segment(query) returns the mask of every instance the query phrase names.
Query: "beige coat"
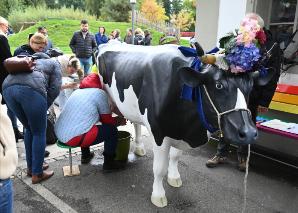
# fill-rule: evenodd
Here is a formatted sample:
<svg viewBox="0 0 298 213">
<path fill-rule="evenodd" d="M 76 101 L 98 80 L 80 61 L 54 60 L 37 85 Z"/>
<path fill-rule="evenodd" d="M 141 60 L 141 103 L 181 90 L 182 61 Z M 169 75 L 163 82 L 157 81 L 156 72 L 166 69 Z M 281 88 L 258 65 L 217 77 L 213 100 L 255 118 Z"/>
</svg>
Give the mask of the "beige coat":
<svg viewBox="0 0 298 213">
<path fill-rule="evenodd" d="M 1 103 L 2 97 L 0 93 L 0 179 L 6 179 L 10 177 L 14 172 L 16 168 L 18 161 L 17 149 L 16 146 L 15 137 L 11 121 L 7 115 L 7 111 Z"/>
</svg>

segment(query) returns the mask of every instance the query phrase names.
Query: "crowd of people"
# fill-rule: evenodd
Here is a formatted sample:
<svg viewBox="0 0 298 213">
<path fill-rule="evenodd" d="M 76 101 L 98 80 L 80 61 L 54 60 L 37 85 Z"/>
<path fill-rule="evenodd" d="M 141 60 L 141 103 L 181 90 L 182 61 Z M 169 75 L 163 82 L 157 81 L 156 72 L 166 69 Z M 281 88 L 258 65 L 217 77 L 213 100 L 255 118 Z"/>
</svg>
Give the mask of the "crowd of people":
<svg viewBox="0 0 298 213">
<path fill-rule="evenodd" d="M 0 16 L 0 49 L 1 53 L 0 64 L 0 115 L 1 130 L 0 135 L 0 209 L 6 212 L 12 212 L 13 207 L 13 194 L 10 176 L 14 173 L 17 163 L 17 157 L 16 143 L 20 139 L 24 139 L 27 167 L 27 176 L 32 179 L 32 184 L 36 184 L 46 180 L 53 176 L 54 172 L 48 170 L 49 166 L 44 160 L 45 156 L 47 121 L 47 112 L 57 98 L 61 112 L 56 124 L 55 131 L 60 141 L 71 146 L 80 146 L 82 151 L 82 163 L 88 163 L 94 155 L 90 150 L 90 146 L 104 141 L 104 159 L 103 170 L 110 171 L 124 168 L 125 164 L 114 160 L 118 139 L 117 126 L 126 124 L 126 120 L 122 117 L 112 117 L 107 95 L 102 88 L 98 74 L 90 74 L 92 63 L 92 55 L 99 45 L 108 42 L 104 27 L 100 27 L 97 35 L 90 34 L 87 20 L 81 20 L 81 30 L 74 33 L 70 41 L 70 47 L 75 55 L 71 56 L 61 54 L 51 55 L 53 44 L 49 39 L 46 27 L 39 27 L 35 33 L 28 35 L 28 43 L 16 48 L 12 56 L 7 36 L 9 24 L 6 19 Z M 12 61 L 23 58 L 30 61 L 31 65 L 30 70 L 10 69 L 3 64 L 7 58 Z M 24 129 L 24 135 L 18 130 L 17 119 L 21 122 Z M 114 30 L 113 39 L 120 38 L 120 31 Z M 73 81 L 69 81 L 71 76 L 75 76 Z M 70 127 L 70 132 L 64 127 Z M 77 113 L 76 109 L 83 113 Z"/>
<path fill-rule="evenodd" d="M 8 29 L 8 21 L 0 16 L 0 99 L 1 103 L 0 108 L 1 115 L 0 120 L 1 127 L 0 142 L 0 208 L 7 212 L 11 212 L 12 206 L 12 187 L 10 179 L 17 165 L 16 143 L 19 139 L 24 138 L 27 167 L 27 176 L 32 178 L 32 184 L 39 183 L 50 178 L 55 173 L 48 170 L 49 165 L 44 162 L 46 142 L 47 112 L 54 102 L 58 101 L 61 112 L 55 125 L 55 133 L 60 141 L 70 146 L 80 146 L 82 152 L 81 163 L 89 163 L 94 156 L 89 147 L 104 141 L 104 159 L 103 170 L 111 171 L 124 168 L 124 164 L 114 160 L 117 143 L 117 127 L 126 124 L 126 120 L 122 116 L 113 117 L 109 104 L 107 95 L 104 90 L 98 74 L 90 73 L 93 62 L 94 52 L 103 44 L 110 42 L 124 42 L 129 44 L 150 46 L 152 38 L 149 31 L 138 28 L 133 31 L 128 28 L 122 41 L 120 29 L 115 29 L 107 36 L 105 26 L 100 26 L 94 36 L 89 30 L 88 20 L 81 20 L 80 30 L 74 33 L 69 44 L 74 56 L 60 55 L 53 57 L 46 53 L 53 48 L 53 44 L 49 38 L 46 27 L 38 27 L 37 32 L 28 36 L 28 42 L 16 49 L 12 55 L 7 37 Z M 249 105 L 255 119 L 258 110 L 266 110 L 274 92 L 279 75 L 277 75 L 266 88 L 254 87 Z M 4 64 L 4 60 L 13 57 L 32 57 L 34 64 L 30 72 L 16 72 L 7 70 Z M 216 155 L 207 161 L 206 166 L 214 167 L 226 161 L 229 144 L 220 141 Z M 241 170 L 245 169 L 245 165 L 247 153 L 247 147 L 239 147 L 238 152 L 239 156 L 239 166 Z M 273 42 L 269 31 L 266 31 L 268 39 L 266 45 L 268 49 Z M 24 135 L 18 130 L 17 119 L 21 122 L 24 128 Z M 268 66 L 274 66 L 277 70 L 280 63 L 273 59 Z M 250 17 L 256 19 L 263 28 L 264 24 L 259 16 L 254 15 Z M 3 194 L 9 198 L 9 202 L 1 203 L 1 198 Z M 261 95 L 263 90 L 268 92 L 255 100 L 256 94 Z M 194 48 L 194 38 L 189 45 Z M 4 107 L 2 103 L 7 105 L 7 113 Z M 6 127 L 3 132 L 2 125 Z M 74 76 L 73 81 L 69 78 Z"/>
</svg>

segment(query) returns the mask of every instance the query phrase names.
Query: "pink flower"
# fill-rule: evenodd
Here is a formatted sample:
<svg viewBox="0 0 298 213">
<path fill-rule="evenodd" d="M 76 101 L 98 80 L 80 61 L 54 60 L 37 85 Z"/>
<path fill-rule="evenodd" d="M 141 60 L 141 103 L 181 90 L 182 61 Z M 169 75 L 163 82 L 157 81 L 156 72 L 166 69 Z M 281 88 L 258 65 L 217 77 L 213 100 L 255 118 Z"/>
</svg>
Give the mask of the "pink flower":
<svg viewBox="0 0 298 213">
<path fill-rule="evenodd" d="M 239 66 L 236 66 L 232 64 L 231 66 L 230 64 L 231 72 L 234 73 L 241 73 L 246 71 L 244 70 Z"/>
<path fill-rule="evenodd" d="M 260 27 L 257 22 L 257 20 L 252 19 L 248 18 L 244 18 L 241 22 L 238 33 L 238 35 L 236 39 L 238 44 L 244 44 L 245 46 L 249 46 L 256 38 L 256 34 L 259 30 L 260 32 Z"/>
</svg>

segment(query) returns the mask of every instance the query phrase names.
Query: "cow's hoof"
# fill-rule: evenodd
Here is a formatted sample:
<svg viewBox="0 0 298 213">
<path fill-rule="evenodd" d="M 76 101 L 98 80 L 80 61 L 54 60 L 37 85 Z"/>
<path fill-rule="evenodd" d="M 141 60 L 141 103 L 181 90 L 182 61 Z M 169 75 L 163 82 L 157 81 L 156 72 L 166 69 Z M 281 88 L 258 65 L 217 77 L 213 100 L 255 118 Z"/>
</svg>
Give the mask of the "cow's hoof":
<svg viewBox="0 0 298 213">
<path fill-rule="evenodd" d="M 146 150 L 144 148 L 140 147 L 135 147 L 134 153 L 139 156 L 145 156 L 146 154 Z"/>
<path fill-rule="evenodd" d="M 156 206 L 161 208 L 167 206 L 167 198 L 165 196 L 161 197 L 151 196 L 151 202 Z"/>
<path fill-rule="evenodd" d="M 175 187 L 177 188 L 182 186 L 182 181 L 180 177 L 178 178 L 170 178 L 168 177 L 167 181 L 170 186 Z"/>
</svg>

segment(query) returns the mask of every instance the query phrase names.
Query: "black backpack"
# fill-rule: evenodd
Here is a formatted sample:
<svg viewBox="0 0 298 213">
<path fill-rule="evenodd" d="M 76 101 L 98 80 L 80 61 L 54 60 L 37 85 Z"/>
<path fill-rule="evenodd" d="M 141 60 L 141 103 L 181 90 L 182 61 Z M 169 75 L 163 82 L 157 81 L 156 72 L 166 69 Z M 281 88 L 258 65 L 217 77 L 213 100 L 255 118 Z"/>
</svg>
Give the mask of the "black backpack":
<svg viewBox="0 0 298 213">
<path fill-rule="evenodd" d="M 55 133 L 54 128 L 56 120 L 56 115 L 53 106 L 51 106 L 48 110 L 47 117 L 47 121 L 46 138 L 46 145 L 55 144 L 57 140 L 57 137 Z"/>
</svg>

